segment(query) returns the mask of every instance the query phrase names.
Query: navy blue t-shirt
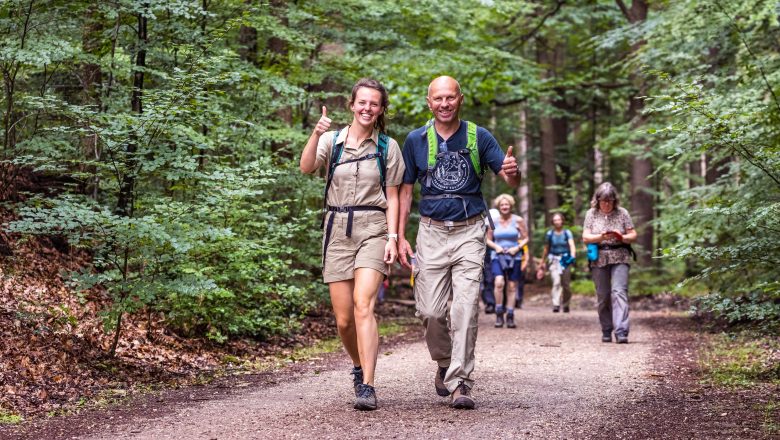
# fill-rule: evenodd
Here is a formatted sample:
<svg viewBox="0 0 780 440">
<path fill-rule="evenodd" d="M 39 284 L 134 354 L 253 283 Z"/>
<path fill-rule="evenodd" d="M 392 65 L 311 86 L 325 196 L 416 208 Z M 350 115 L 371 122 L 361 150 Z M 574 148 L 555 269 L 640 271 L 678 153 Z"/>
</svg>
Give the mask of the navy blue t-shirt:
<svg viewBox="0 0 780 440">
<path fill-rule="evenodd" d="M 406 138 L 402 153 L 406 168 L 403 178 L 403 184 L 413 184 L 417 181 L 421 182 L 421 195 L 462 194 L 466 201 L 466 213 L 461 199 L 420 200 L 420 214 L 437 220 L 459 221 L 483 213 L 487 209 L 481 193 L 481 181 L 472 164 L 468 153 L 454 155 L 452 160 L 437 160 L 437 164 L 431 180 L 431 187 L 426 186 L 426 177 L 428 165 L 428 144 L 426 127 L 421 127 L 411 132 Z M 484 169 L 491 168 L 496 175 L 500 172 L 505 155 L 491 133 L 482 127 L 477 127 L 477 142 L 480 159 L 480 166 Z M 458 152 L 467 149 L 467 123 L 461 119 L 459 130 L 446 140 L 447 151 Z M 437 132 L 437 140 L 440 145 L 444 140 Z"/>
</svg>

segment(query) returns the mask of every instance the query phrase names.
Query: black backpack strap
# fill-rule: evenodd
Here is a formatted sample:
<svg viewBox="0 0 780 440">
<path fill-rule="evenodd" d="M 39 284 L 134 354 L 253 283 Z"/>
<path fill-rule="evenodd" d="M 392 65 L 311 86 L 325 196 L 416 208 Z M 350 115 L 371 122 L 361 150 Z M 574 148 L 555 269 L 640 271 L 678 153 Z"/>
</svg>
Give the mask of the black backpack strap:
<svg viewBox="0 0 780 440">
<path fill-rule="evenodd" d="M 379 133 L 378 139 L 377 150 L 377 156 L 378 166 L 380 174 L 380 184 L 385 198 L 387 198 L 386 187 L 387 158 L 388 152 L 389 137 L 384 133 Z"/>
</svg>

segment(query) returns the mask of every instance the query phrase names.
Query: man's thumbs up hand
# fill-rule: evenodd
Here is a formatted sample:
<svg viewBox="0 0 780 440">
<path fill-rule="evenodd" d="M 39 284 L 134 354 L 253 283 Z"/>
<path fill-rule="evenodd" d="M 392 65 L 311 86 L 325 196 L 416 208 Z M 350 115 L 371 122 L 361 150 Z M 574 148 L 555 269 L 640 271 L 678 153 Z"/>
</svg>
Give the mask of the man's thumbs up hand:
<svg viewBox="0 0 780 440">
<path fill-rule="evenodd" d="M 519 175 L 519 171 L 516 159 L 515 158 L 512 153 L 514 148 L 510 145 L 507 150 L 506 155 L 502 164 L 502 170 L 506 175 L 511 176 Z"/>
</svg>

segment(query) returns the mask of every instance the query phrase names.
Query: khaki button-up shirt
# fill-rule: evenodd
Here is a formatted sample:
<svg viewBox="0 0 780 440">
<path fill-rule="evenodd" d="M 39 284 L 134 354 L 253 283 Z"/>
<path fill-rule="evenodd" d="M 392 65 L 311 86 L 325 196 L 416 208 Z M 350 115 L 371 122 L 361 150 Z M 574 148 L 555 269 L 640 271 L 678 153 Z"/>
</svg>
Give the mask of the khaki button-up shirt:
<svg viewBox="0 0 780 440">
<path fill-rule="evenodd" d="M 378 162 L 375 158 L 340 165 L 336 167 L 330 189 L 327 195 L 327 205 L 332 206 L 353 206 L 366 205 L 387 208 L 387 202 L 381 186 Z M 386 169 L 386 187 L 397 186 L 401 184 L 405 168 L 399 145 L 394 139 L 390 138 L 387 146 Z M 347 130 L 340 130 L 339 132 L 332 131 L 324 134 L 320 137 L 317 148 L 316 161 L 316 168 L 330 163 L 333 147 L 333 135 L 338 132 L 337 144 L 346 142 Z M 345 146 L 339 162 L 358 158 L 377 152 L 378 130 L 373 131 L 371 138 L 365 140 L 358 146 Z"/>
</svg>

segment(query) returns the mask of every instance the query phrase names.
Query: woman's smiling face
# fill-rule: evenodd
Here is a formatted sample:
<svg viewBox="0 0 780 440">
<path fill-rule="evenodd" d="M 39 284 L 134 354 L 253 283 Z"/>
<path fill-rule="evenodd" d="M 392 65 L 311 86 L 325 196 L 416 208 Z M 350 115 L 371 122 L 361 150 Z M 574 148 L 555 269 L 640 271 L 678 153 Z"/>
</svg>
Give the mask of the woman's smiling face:
<svg viewBox="0 0 780 440">
<path fill-rule="evenodd" d="M 353 113 L 354 121 L 364 127 L 374 129 L 377 119 L 384 110 L 381 105 L 382 99 L 382 95 L 380 91 L 366 87 L 361 87 L 356 91 L 355 99 L 350 109 Z"/>
</svg>

